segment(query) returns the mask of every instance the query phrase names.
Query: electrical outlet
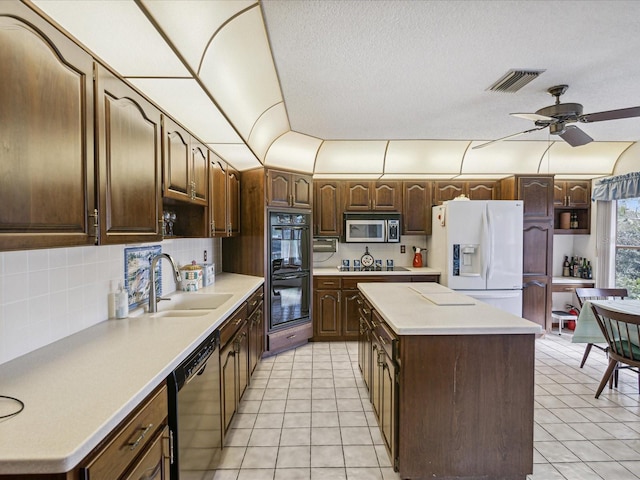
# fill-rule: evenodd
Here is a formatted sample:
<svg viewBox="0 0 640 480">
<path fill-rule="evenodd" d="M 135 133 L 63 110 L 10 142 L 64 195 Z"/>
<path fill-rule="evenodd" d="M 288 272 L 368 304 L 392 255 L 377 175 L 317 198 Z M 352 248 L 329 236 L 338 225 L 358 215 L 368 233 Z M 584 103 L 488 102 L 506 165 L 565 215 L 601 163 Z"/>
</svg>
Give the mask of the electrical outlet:
<svg viewBox="0 0 640 480">
<path fill-rule="evenodd" d="M 402 254 L 406 253 L 406 246 L 404 245 L 400 245 L 400 253 Z"/>
<path fill-rule="evenodd" d="M 204 262 L 208 261 L 207 260 L 207 250 L 204 250 Z"/>
</svg>

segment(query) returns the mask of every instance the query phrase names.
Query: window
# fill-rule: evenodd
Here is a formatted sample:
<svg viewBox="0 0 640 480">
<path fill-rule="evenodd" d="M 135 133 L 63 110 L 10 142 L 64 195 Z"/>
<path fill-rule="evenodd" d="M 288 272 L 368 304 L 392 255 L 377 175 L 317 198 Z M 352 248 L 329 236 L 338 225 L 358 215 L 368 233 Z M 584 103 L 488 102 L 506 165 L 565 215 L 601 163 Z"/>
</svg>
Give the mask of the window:
<svg viewBox="0 0 640 480">
<path fill-rule="evenodd" d="M 640 299 L 640 198 L 629 198 L 617 201 L 616 256 L 615 264 L 616 272 L 616 287 L 627 289 L 630 297 Z"/>
</svg>

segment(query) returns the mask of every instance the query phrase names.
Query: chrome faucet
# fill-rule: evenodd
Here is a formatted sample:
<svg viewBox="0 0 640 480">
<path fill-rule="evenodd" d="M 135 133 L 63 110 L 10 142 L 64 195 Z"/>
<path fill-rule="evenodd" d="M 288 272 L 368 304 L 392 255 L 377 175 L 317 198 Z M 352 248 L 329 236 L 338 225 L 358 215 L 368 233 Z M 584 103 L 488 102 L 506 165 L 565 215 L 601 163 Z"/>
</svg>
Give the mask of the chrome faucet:
<svg viewBox="0 0 640 480">
<path fill-rule="evenodd" d="M 180 272 L 173 258 L 168 253 L 160 253 L 152 258 L 150 268 L 150 280 L 149 303 L 149 312 L 153 313 L 157 312 L 157 302 L 164 298 L 157 298 L 156 293 L 156 284 L 157 280 L 155 270 L 157 264 L 160 259 L 164 257 L 170 262 L 173 269 L 174 277 L 177 285 L 182 280 Z"/>
</svg>

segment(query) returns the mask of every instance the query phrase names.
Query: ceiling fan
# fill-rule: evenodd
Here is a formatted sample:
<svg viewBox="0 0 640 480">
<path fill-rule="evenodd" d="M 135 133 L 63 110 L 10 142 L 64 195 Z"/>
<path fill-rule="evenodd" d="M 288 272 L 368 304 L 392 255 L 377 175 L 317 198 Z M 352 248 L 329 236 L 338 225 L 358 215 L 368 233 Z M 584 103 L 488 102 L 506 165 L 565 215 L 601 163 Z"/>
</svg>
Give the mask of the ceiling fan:
<svg viewBox="0 0 640 480">
<path fill-rule="evenodd" d="M 640 117 L 640 106 L 599 112 L 588 114 L 583 114 L 583 105 L 576 103 L 560 103 L 560 96 L 566 92 L 568 85 L 558 85 L 550 88 L 546 91 L 556 99 L 555 104 L 538 110 L 534 113 L 511 113 L 511 115 L 533 121 L 536 127 L 481 144 L 473 147 L 473 149 L 481 148 L 502 140 L 544 129 L 548 127 L 550 134 L 559 136 L 566 142 L 573 147 L 584 145 L 593 141 L 589 135 L 576 126 L 568 124 L 579 122 L 587 123 L 636 117 Z"/>
</svg>

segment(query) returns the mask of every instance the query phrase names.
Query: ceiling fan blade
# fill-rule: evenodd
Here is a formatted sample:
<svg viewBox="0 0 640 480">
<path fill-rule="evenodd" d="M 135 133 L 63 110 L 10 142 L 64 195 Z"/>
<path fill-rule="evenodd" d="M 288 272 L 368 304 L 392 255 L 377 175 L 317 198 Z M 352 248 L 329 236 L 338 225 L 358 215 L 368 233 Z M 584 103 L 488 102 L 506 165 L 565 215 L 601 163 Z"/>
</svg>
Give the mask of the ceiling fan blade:
<svg viewBox="0 0 640 480">
<path fill-rule="evenodd" d="M 586 114 L 579 117 L 579 121 L 587 123 L 610 120 L 629 118 L 640 117 L 640 106 L 634 107 Z"/>
<path fill-rule="evenodd" d="M 476 146 L 472 147 L 472 149 L 477 149 L 485 147 L 491 144 L 517 136 L 524 134 L 530 133 L 536 131 L 546 128 L 548 127 L 546 126 L 541 126 L 539 127 L 538 127 L 527 130 L 496 139 Z"/>
<path fill-rule="evenodd" d="M 573 147 L 580 146 L 587 144 L 593 141 L 591 137 L 579 128 L 575 126 L 567 126 L 564 132 L 559 135 L 566 142 Z"/>
<path fill-rule="evenodd" d="M 535 113 L 510 113 L 510 115 L 521 118 L 533 121 L 549 121 L 554 120 L 554 118 L 548 116 L 542 115 Z"/>
</svg>

